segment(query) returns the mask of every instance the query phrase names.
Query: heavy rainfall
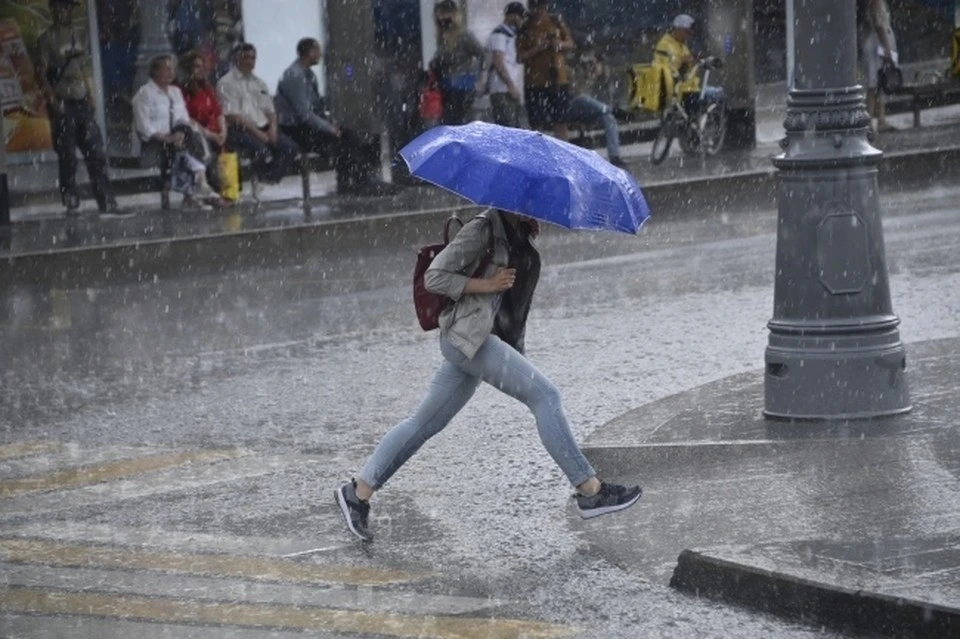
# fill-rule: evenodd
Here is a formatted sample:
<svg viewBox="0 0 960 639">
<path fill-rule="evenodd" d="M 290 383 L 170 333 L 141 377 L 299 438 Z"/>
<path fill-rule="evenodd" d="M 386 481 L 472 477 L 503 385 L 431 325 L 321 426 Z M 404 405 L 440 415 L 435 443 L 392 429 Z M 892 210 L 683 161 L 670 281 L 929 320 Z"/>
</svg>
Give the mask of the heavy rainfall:
<svg viewBox="0 0 960 639">
<path fill-rule="evenodd" d="M 960 438 L 956 421 L 960 367 L 960 0 L 113 0 L 0 0 L 0 93 L 5 137 L 0 166 L 0 638 L 531 638 L 960 636 Z"/>
</svg>

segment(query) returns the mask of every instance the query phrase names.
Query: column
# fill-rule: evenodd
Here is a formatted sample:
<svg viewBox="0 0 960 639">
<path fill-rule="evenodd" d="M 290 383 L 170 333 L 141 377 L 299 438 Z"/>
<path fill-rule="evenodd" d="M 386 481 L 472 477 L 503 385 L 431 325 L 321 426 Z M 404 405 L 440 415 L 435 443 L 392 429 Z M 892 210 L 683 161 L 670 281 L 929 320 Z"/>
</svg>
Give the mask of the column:
<svg viewBox="0 0 960 639">
<path fill-rule="evenodd" d="M 168 13 L 166 0 L 139 0 L 140 22 L 141 36 L 136 65 L 137 69 L 135 86 L 138 87 L 145 83 L 149 77 L 149 63 L 156 55 L 169 54 L 173 52 L 167 33 Z"/>
<path fill-rule="evenodd" d="M 853 419 L 896 414 L 910 410 L 906 376 L 906 352 L 899 335 L 899 319 L 893 312 L 888 283 L 877 180 L 881 152 L 868 143 L 868 120 L 863 87 L 856 84 L 856 2 L 829 0 L 794 0 L 795 50 L 795 81 L 788 98 L 783 153 L 774 160 L 779 176 L 779 213 L 773 319 L 768 324 L 770 332 L 765 359 L 765 414 L 769 417 L 795 419 Z"/>
</svg>

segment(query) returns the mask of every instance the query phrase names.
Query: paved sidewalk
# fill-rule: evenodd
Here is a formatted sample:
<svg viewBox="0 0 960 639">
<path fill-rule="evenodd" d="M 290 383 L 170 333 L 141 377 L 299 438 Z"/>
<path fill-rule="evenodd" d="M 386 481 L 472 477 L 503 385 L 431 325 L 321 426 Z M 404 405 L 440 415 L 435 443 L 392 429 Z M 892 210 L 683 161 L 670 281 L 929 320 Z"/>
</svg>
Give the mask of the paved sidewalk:
<svg viewBox="0 0 960 639">
<path fill-rule="evenodd" d="M 584 448 L 601 475 L 638 481 L 646 488 L 642 503 L 600 527 L 574 520 L 596 547 L 619 564 L 680 589 L 838 628 L 901 637 L 960 637 L 960 432 L 957 428 L 960 340 L 950 339 L 908 345 L 908 374 L 914 410 L 905 416 L 858 422 L 782 422 L 763 419 L 763 371 L 721 380 L 627 413 L 599 430 Z"/>
<path fill-rule="evenodd" d="M 245 202 L 221 211 L 182 210 L 160 211 L 158 194 L 148 193 L 122 198 L 121 204 L 134 214 L 124 220 L 97 215 L 91 202 L 80 219 L 66 219 L 55 202 L 14 210 L 14 225 L 0 229 L 0 285 L 16 283 L 86 286 L 109 280 L 143 280 L 183 273 L 218 272 L 239 266 L 299 263 L 329 249 L 346 225 L 362 224 L 373 247 L 387 241 L 402 241 L 413 225 L 438 225 L 451 213 L 472 208 L 465 201 L 446 192 L 426 186 L 408 187 L 395 197 L 346 197 L 333 194 L 335 180 L 331 172 L 313 175 L 313 200 L 302 202 L 299 175 L 265 188 L 262 203 Z M 740 210 L 775 209 L 777 181 L 771 159 L 780 152 L 778 132 L 750 151 L 726 153 L 712 159 L 686 158 L 679 152 L 657 167 L 648 163 L 649 144 L 629 145 L 623 154 L 641 184 L 656 220 L 697 211 L 726 215 Z M 874 143 L 886 152 L 880 168 L 880 187 L 886 192 L 927 188 L 935 183 L 960 177 L 960 107 L 948 107 L 938 111 L 944 124 L 918 129 L 905 129 L 881 136 Z M 763 120 L 769 127 L 776 118 L 773 110 Z"/>
</svg>

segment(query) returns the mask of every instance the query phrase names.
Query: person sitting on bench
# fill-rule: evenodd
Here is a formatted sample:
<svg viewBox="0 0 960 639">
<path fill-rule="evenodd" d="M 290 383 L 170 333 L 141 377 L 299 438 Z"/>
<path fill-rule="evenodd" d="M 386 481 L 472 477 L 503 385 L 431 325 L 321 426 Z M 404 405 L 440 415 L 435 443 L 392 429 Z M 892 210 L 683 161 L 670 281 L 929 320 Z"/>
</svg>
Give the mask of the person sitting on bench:
<svg viewBox="0 0 960 639">
<path fill-rule="evenodd" d="M 227 147 L 252 160 L 254 170 L 263 182 L 277 183 L 286 175 L 297 173 L 294 169 L 299 151 L 296 143 L 279 130 L 276 109 L 265 82 L 254 74 L 257 58 L 256 48 L 252 44 L 242 43 L 235 52 L 233 68 L 219 80 L 217 86 L 219 99 L 228 124 L 228 138 Z"/>
<path fill-rule="evenodd" d="M 312 38 L 304 38 L 297 44 L 297 59 L 283 74 L 278 84 L 276 103 L 281 132 L 295 141 L 303 151 L 323 153 L 332 149 L 334 154 L 338 193 L 352 195 L 392 195 L 399 191 L 398 187 L 377 179 L 376 174 L 380 167 L 379 157 L 380 153 L 379 142 L 376 136 L 368 136 L 339 126 L 331 120 L 323 98 L 320 94 L 318 81 L 312 69 L 322 59 L 322 50 L 319 42 Z"/>
<path fill-rule="evenodd" d="M 209 149 L 190 118 L 180 89 L 173 84 L 175 74 L 173 60 L 170 55 L 160 55 L 151 60 L 149 68 L 150 80 L 138 90 L 132 101 L 136 129 L 145 145 L 157 147 L 163 163 L 172 180 L 172 189 L 184 193 L 186 205 L 194 204 L 196 200 L 217 207 L 226 204 L 210 184 L 218 187 L 216 157 Z"/>
</svg>

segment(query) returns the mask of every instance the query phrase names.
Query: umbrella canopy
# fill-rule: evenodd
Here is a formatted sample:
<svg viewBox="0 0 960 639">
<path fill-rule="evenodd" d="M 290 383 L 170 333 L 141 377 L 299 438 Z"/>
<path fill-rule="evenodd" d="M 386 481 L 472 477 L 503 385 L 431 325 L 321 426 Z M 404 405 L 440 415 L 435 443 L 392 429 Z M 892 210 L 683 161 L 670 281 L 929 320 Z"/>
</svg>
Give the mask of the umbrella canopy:
<svg viewBox="0 0 960 639">
<path fill-rule="evenodd" d="M 475 203 L 525 215 L 570 229 L 604 230 L 636 234 L 650 213 L 640 188 L 632 175 L 610 164 L 596 153 L 536 132 L 479 122 L 461 126 L 441 126 L 430 129 L 404 147 L 400 152 L 412 175 L 455 193 Z"/>
</svg>

